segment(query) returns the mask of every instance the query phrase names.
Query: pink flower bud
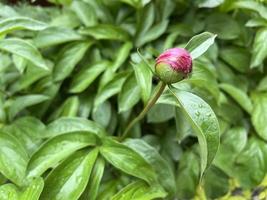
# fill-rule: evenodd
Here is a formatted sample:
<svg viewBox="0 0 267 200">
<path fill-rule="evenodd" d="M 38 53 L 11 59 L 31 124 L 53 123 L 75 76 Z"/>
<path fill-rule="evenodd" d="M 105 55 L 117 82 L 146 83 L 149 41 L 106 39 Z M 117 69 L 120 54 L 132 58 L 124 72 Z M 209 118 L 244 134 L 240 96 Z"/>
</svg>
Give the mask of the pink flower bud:
<svg viewBox="0 0 267 200">
<path fill-rule="evenodd" d="M 181 48 L 172 48 L 167 50 L 161 54 L 159 56 L 156 60 L 155 71 L 158 76 L 164 83 L 169 84 L 177 82 L 183 79 L 189 75 L 191 73 L 192 69 L 192 59 L 190 55 L 185 49 Z"/>
</svg>

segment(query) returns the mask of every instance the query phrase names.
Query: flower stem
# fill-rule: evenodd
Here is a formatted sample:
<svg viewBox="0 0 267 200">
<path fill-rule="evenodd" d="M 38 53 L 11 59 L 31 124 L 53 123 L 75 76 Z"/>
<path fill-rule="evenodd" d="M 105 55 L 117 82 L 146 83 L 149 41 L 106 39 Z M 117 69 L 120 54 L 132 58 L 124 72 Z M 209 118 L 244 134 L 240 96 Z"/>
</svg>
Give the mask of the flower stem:
<svg viewBox="0 0 267 200">
<path fill-rule="evenodd" d="M 120 141 L 124 140 L 127 136 L 128 136 L 129 132 L 134 125 L 143 118 L 150 109 L 156 102 L 164 90 L 166 85 L 166 84 L 161 81 L 160 81 L 156 88 L 154 93 L 152 97 L 150 99 L 146 106 L 145 106 L 140 114 L 130 122 L 123 133 L 120 138 Z"/>
</svg>

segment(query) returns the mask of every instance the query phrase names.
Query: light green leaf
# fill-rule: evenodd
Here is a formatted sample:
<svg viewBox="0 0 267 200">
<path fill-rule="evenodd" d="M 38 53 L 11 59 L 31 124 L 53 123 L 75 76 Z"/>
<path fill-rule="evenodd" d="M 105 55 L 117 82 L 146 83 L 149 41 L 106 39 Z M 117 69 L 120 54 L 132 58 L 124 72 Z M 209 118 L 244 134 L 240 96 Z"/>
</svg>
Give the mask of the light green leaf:
<svg viewBox="0 0 267 200">
<path fill-rule="evenodd" d="M 93 167 L 95 162 L 98 155 L 98 149 L 94 149 L 88 153 L 88 150 L 79 151 L 74 154 L 67 159 L 54 169 L 48 176 L 45 181 L 45 185 L 44 190 L 40 199 L 43 200 L 49 199 L 50 200 L 76 200 L 79 198 L 86 187 Z"/>
<path fill-rule="evenodd" d="M 40 48 L 42 48 L 56 45 L 64 43 L 74 41 L 81 40 L 84 38 L 76 32 L 74 30 L 58 26 L 56 27 L 50 27 L 38 33 L 38 34 L 34 40 L 35 45 Z"/>
<path fill-rule="evenodd" d="M 8 115 L 10 120 L 12 120 L 19 112 L 28 107 L 45 101 L 49 99 L 49 97 L 44 95 L 39 95 L 35 94 L 37 95 L 30 95 L 20 96 L 16 98 L 12 101 L 11 102 L 9 106 Z"/>
<path fill-rule="evenodd" d="M 258 135 L 265 140 L 267 140 L 267 128 L 266 124 L 267 116 L 267 103 L 266 105 L 267 99 L 267 93 L 256 93 L 252 95 L 252 98 L 254 106 L 252 113 L 252 123 Z"/>
<path fill-rule="evenodd" d="M 23 117 L 18 119 L 11 124 L 3 127 L 3 131 L 13 136 L 14 136 L 21 141 L 22 145 L 27 149 L 28 154 L 31 155 L 40 145 L 42 141 L 41 140 L 45 131 L 45 126 L 41 121 L 36 118 L 27 116 L 29 117 Z"/>
<path fill-rule="evenodd" d="M 138 9 L 139 8 L 143 7 L 151 1 L 152 0 L 121 0 L 119 1 L 124 2 Z"/>
<path fill-rule="evenodd" d="M 105 61 L 101 61 L 94 64 L 88 64 L 85 68 L 81 70 L 73 77 L 69 91 L 72 93 L 78 93 L 82 92 L 91 85 L 91 84 L 103 71 L 109 67 L 110 63 L 111 62 Z"/>
<path fill-rule="evenodd" d="M 131 63 L 134 69 L 135 74 L 137 82 L 141 89 L 141 94 L 143 102 L 146 103 L 148 100 L 150 96 L 152 88 L 152 73 L 148 67 L 147 67 L 145 62 L 140 62 L 139 64 Z"/>
<path fill-rule="evenodd" d="M 1 132 L 0 135 L 0 172 L 7 178 L 13 182 L 18 185 L 22 185 L 24 181 L 24 178 L 27 165 L 29 158 L 25 149 L 19 141 L 18 139 L 11 135 L 3 132 Z"/>
<path fill-rule="evenodd" d="M 13 31 L 18 30 L 23 30 L 23 29 L 35 31 L 40 31 L 46 28 L 47 28 L 47 24 L 44 23 L 27 17 L 12 17 L 0 21 L 0 35 L 6 34 Z"/>
<path fill-rule="evenodd" d="M 125 187 L 110 199 L 113 200 L 147 200 L 160 199 L 166 197 L 167 194 L 166 193 L 160 186 L 156 185 L 148 186 L 145 182 L 141 181 L 137 181 L 139 182 L 134 182 L 130 184 Z"/>
<path fill-rule="evenodd" d="M 39 198 L 44 186 L 44 182 L 42 178 L 40 177 L 38 178 L 33 180 L 28 187 L 24 190 L 20 196 L 19 200 L 39 200 Z"/>
<path fill-rule="evenodd" d="M 44 69 L 45 70 L 49 70 L 44 59 L 43 60 L 42 56 L 35 46 L 34 46 L 30 43 L 24 40 L 16 38 L 10 38 L 6 39 L 0 40 L 0 50 L 1 50 L 14 54 L 18 55 L 22 57 L 36 65 L 36 66 Z"/>
<path fill-rule="evenodd" d="M 142 157 L 136 152 L 130 148 L 123 144 L 121 144 L 111 139 L 107 138 L 106 138 L 102 140 L 103 144 L 100 148 L 101 155 L 112 165 L 125 173 L 126 173 L 144 180 L 149 183 L 151 184 L 155 182 L 156 180 L 156 176 L 155 172 L 150 164 Z"/>
<path fill-rule="evenodd" d="M 82 199 L 86 200 L 88 199 L 93 200 L 97 199 L 98 192 L 100 185 L 102 177 L 104 173 L 105 164 L 105 160 L 103 158 L 99 157 L 96 161 L 93 169 L 89 180 L 89 184 L 88 184 L 86 189 L 81 198 Z"/>
<path fill-rule="evenodd" d="M 253 108 L 252 102 L 251 101 L 247 94 L 241 90 L 232 85 L 224 83 L 225 84 L 220 84 L 220 88 L 221 88 L 233 98 L 244 110 L 250 114 Z"/>
<path fill-rule="evenodd" d="M 208 104 L 199 97 L 191 93 L 185 91 L 181 91 L 170 89 L 184 113 L 187 117 L 197 136 L 200 147 L 201 163 L 201 177 L 205 171 L 211 164 L 217 152 L 219 145 L 220 131 L 218 122 L 216 116 L 213 111 Z"/>
<path fill-rule="evenodd" d="M 207 8 L 213 8 L 218 6 L 222 4 L 223 2 L 224 4 L 224 0 L 204 0 L 206 1 L 202 1 L 198 6 L 202 8 L 202 7 Z"/>
<path fill-rule="evenodd" d="M 263 28 L 259 30 L 258 30 L 255 37 L 252 50 L 252 56 L 250 66 L 252 68 L 257 67 L 263 64 L 263 62 L 267 55 L 267 46 L 265 42 L 267 38 L 267 28 Z"/>
<path fill-rule="evenodd" d="M 57 62 L 54 68 L 54 77 L 55 81 L 61 81 L 63 80 L 70 75 L 75 67 L 78 63 L 83 57 L 88 48 L 94 43 L 90 41 L 88 42 L 75 42 L 70 44 L 66 46 L 65 47 L 61 52 Z"/>
<path fill-rule="evenodd" d="M 85 28 L 80 30 L 79 33 L 83 35 L 86 35 L 91 36 L 96 39 L 99 40 L 114 40 L 125 41 L 129 40 L 129 34 L 123 29 L 118 26 L 113 25 L 109 24 L 98 24 L 98 25 Z"/>
<path fill-rule="evenodd" d="M 95 134 L 88 132 L 75 132 L 71 133 L 64 134 L 54 137 L 46 142 L 34 153 L 29 162 L 28 167 L 28 176 L 29 178 L 33 177 L 37 177 L 44 173 L 48 169 L 57 165 L 61 161 L 76 151 L 87 146 L 91 146 L 96 144 L 97 138 Z"/>
<path fill-rule="evenodd" d="M 75 0 L 74 2 L 73 0 L 71 7 L 72 9 L 83 23 L 86 26 L 92 26 L 96 25 L 97 21 L 96 11 L 94 9 L 90 4 L 86 3 L 83 1 L 79 0 Z"/>
<path fill-rule="evenodd" d="M 176 190 L 175 184 L 175 179 L 174 174 L 170 166 L 167 161 L 163 159 L 161 155 L 158 153 L 156 149 L 140 139 L 128 139 L 124 144 L 131 148 L 142 156 L 153 168 L 157 174 L 158 178 L 158 180 L 161 185 L 171 196 L 175 194 Z"/>
<path fill-rule="evenodd" d="M 213 44 L 216 37 L 217 36 L 213 34 L 208 32 L 204 32 L 191 38 L 190 40 L 185 47 L 185 49 L 186 49 L 190 52 L 192 59 L 196 59 L 197 58 L 206 52 L 211 45 Z"/>
<path fill-rule="evenodd" d="M 105 133 L 105 130 L 98 124 L 93 121 L 88 120 L 83 118 L 75 117 L 62 117 L 48 124 L 46 130 L 44 134 L 42 134 L 42 137 L 52 137 L 63 134 L 68 133 L 76 132 L 81 131 L 86 131 L 99 135 L 101 135 Z"/>
<path fill-rule="evenodd" d="M 8 183 L 6 184 L 4 184 L 0 186 L 0 199 L 3 200 L 19 200 L 19 193 L 18 189 L 14 184 Z"/>
<path fill-rule="evenodd" d="M 128 110 L 134 106 L 139 100 L 141 91 L 139 86 L 137 83 L 135 76 L 131 75 L 130 75 L 123 86 L 119 94 L 118 99 L 119 112 L 123 112 Z"/>
</svg>

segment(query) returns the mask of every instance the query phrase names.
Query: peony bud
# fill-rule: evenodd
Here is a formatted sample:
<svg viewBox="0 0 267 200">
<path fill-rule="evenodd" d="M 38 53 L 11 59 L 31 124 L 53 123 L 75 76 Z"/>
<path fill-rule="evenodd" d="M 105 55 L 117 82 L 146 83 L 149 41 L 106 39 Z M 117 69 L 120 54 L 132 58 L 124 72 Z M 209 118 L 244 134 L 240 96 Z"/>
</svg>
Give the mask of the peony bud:
<svg viewBox="0 0 267 200">
<path fill-rule="evenodd" d="M 187 77 L 192 70 L 192 59 L 190 55 L 185 49 L 181 48 L 172 48 L 167 50 L 161 54 L 159 56 L 156 60 L 155 71 L 157 75 L 164 83 L 169 84 L 177 82 Z"/>
</svg>

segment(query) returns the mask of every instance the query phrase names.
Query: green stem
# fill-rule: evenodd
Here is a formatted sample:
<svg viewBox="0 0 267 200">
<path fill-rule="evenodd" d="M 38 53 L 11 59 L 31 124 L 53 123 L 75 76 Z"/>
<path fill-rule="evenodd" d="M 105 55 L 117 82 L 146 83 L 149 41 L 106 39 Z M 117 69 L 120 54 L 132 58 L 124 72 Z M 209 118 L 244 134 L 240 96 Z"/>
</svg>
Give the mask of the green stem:
<svg viewBox="0 0 267 200">
<path fill-rule="evenodd" d="M 150 99 L 146 106 L 145 106 L 140 114 L 129 123 L 125 130 L 120 138 L 120 141 L 124 140 L 127 136 L 128 136 L 129 132 L 134 125 L 143 118 L 150 109 L 156 102 L 164 90 L 166 85 L 166 84 L 161 81 L 158 85 L 153 95 Z"/>
</svg>

